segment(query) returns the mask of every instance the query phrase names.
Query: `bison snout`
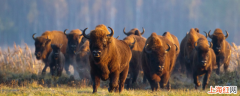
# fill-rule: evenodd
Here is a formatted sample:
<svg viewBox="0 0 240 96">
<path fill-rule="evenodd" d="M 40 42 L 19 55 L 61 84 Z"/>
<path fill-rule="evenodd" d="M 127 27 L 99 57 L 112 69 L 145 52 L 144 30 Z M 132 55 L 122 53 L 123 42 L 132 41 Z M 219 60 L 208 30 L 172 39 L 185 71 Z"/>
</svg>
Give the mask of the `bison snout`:
<svg viewBox="0 0 240 96">
<path fill-rule="evenodd" d="M 207 61 L 203 61 L 201 62 L 203 66 L 206 66 L 207 65 Z"/>
<path fill-rule="evenodd" d="M 216 47 L 216 49 L 219 53 L 221 50 L 221 48 L 220 47 Z"/>
<path fill-rule="evenodd" d="M 164 66 L 159 66 L 158 70 L 161 71 L 165 70 L 164 69 Z"/>
<path fill-rule="evenodd" d="M 41 55 L 41 53 L 39 52 L 37 53 L 35 53 L 37 59 L 40 59 Z"/>
<path fill-rule="evenodd" d="M 101 53 L 102 52 L 98 50 L 94 50 L 92 53 L 94 57 L 100 57 Z"/>
</svg>

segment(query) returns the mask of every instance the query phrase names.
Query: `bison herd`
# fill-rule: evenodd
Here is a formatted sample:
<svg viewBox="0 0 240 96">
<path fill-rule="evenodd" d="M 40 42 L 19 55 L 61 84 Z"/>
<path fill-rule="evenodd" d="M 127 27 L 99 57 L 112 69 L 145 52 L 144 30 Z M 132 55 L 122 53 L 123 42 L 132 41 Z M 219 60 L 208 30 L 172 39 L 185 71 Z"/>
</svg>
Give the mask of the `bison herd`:
<svg viewBox="0 0 240 96">
<path fill-rule="evenodd" d="M 73 30 L 69 33 L 67 33 L 67 29 L 63 31 L 46 31 L 40 37 L 35 37 L 36 32 L 32 37 L 35 42 L 35 55 L 37 60 L 41 60 L 45 63 L 45 67 L 43 68 L 42 73 L 44 75 L 48 66 L 50 67 L 50 72 L 52 76 L 61 76 L 64 67 L 67 74 L 70 74 L 69 69 L 70 64 L 74 66 L 74 71 L 85 75 L 81 75 L 81 78 L 91 79 L 93 89 L 93 93 L 97 92 L 97 89 L 100 85 L 100 80 L 107 81 L 105 80 L 110 80 L 108 91 L 121 92 L 124 88 L 124 84 L 126 83 L 129 89 L 136 81 L 140 70 L 144 72 L 143 82 L 149 81 L 152 91 L 156 91 L 158 88 L 158 84 L 162 88 L 172 89 L 169 80 L 172 72 L 175 69 L 190 76 L 192 76 L 196 90 L 201 84 L 198 77 L 204 75 L 202 89 L 205 89 L 212 71 L 216 71 L 217 74 L 220 74 L 220 68 L 222 68 L 226 71 L 229 65 L 231 50 L 230 44 L 225 40 L 228 36 L 228 31 L 225 36 L 221 29 L 217 28 L 212 35 L 210 34 L 211 30 L 207 33 L 206 31 L 206 36 L 200 34 L 198 28 L 191 28 L 179 45 L 178 38 L 169 32 L 164 32 L 162 36 L 157 34 L 154 31 L 147 39 L 141 36 L 145 33 L 145 28 L 141 33 L 136 27 L 128 32 L 125 32 L 125 27 L 122 32 L 127 36 L 122 40 L 113 37 L 114 33 L 113 29 L 102 24 L 96 26 L 92 31 L 86 32 L 88 28 L 81 30 L 77 29 Z M 213 41 L 209 42 L 207 39 L 208 36 Z M 110 29 L 109 33 L 108 27 Z"/>
</svg>

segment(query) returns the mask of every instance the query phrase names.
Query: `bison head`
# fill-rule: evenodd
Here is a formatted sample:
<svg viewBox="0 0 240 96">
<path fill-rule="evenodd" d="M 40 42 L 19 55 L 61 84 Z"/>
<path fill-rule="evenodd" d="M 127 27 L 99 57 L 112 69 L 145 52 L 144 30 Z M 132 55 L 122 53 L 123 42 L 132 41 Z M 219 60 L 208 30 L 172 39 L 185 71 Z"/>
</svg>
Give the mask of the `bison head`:
<svg viewBox="0 0 240 96">
<path fill-rule="evenodd" d="M 51 44 L 51 48 L 54 50 L 52 50 L 52 54 L 54 58 L 54 59 L 58 59 L 61 51 L 62 44 L 57 45 L 55 44 Z"/>
<path fill-rule="evenodd" d="M 36 34 L 35 32 L 32 36 L 35 41 L 35 55 L 38 60 L 44 59 L 47 57 L 43 55 L 42 55 L 50 46 L 51 39 L 50 39 L 43 37 L 36 37 L 35 39 L 34 35 Z"/>
<path fill-rule="evenodd" d="M 212 40 L 213 45 L 213 49 L 217 56 L 218 53 L 219 54 L 224 47 L 224 42 L 223 41 L 228 37 L 228 33 L 226 30 L 226 34 L 225 37 L 221 29 L 219 28 L 217 28 L 217 30 L 216 28 L 214 32 L 211 36 L 209 31 L 209 34 L 208 32 L 209 38 L 213 39 Z"/>
<path fill-rule="evenodd" d="M 128 36 L 134 34 L 132 35 L 136 35 L 140 36 L 144 34 L 145 30 L 142 26 L 143 32 L 142 33 L 136 28 L 132 29 L 128 32 L 126 34 L 125 29 L 125 28 L 124 26 L 123 33 Z"/>
<path fill-rule="evenodd" d="M 166 55 L 168 52 L 169 50 L 170 52 L 171 46 L 169 44 L 165 43 L 164 44 L 164 40 L 160 40 L 162 39 L 158 37 L 156 33 L 152 33 L 152 34 L 148 39 L 144 48 L 144 51 L 147 55 L 148 62 L 150 63 L 151 69 L 153 69 L 155 73 L 156 72 L 160 74 L 162 74 L 162 71 L 163 73 L 165 63 Z"/>
<path fill-rule="evenodd" d="M 83 43 L 82 38 L 83 37 L 81 33 L 83 33 L 78 29 L 73 30 L 69 33 L 71 34 L 66 34 L 66 32 L 67 28 L 64 32 L 65 36 L 66 35 L 68 39 L 68 52 L 72 53 L 73 54 L 75 50 L 76 52 L 77 47 L 82 43 Z"/>
<path fill-rule="evenodd" d="M 114 32 L 114 31 L 111 27 L 107 27 L 112 31 L 110 32 L 112 33 L 108 34 L 107 30 L 96 29 L 91 31 L 90 36 L 86 35 L 85 32 L 88 28 L 85 28 L 83 31 L 83 36 L 88 39 L 89 39 L 90 43 L 90 48 L 89 46 L 91 53 L 91 54 L 93 57 L 95 61 L 96 62 L 100 62 L 101 58 L 105 57 L 106 54 L 107 56 L 109 49 L 110 51 L 109 44 L 111 43 Z"/>
<path fill-rule="evenodd" d="M 209 51 L 211 47 L 212 49 L 212 45 L 213 46 L 211 42 L 210 41 L 210 45 L 209 47 L 207 39 L 203 38 L 199 38 L 201 39 L 198 39 L 198 41 L 194 43 L 197 43 L 197 47 L 196 45 L 195 48 L 197 52 L 198 55 L 197 56 L 199 62 L 197 62 L 198 65 L 202 67 L 205 67 L 206 66 L 208 61 L 209 61 L 210 52 Z"/>
</svg>

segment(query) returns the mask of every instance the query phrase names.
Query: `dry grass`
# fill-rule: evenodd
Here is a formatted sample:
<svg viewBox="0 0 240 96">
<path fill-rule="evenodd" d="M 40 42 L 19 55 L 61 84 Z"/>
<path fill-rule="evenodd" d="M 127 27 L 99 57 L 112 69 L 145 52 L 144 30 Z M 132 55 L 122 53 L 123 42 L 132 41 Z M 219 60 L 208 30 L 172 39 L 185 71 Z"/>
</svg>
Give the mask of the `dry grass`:
<svg viewBox="0 0 240 96">
<path fill-rule="evenodd" d="M 50 73 L 45 76 L 41 76 L 41 72 L 44 65 L 41 61 L 37 61 L 33 53 L 31 53 L 35 51 L 29 48 L 26 43 L 24 49 L 14 44 L 12 49 L 8 47 L 8 49 L 4 51 L 0 49 L 0 86 L 1 90 L 0 95 L 15 95 L 19 94 L 24 95 L 175 95 L 179 96 L 184 95 L 207 95 L 208 88 L 206 91 L 194 90 L 194 85 L 192 79 L 187 77 L 185 74 L 172 74 L 170 81 L 172 86 L 173 90 L 169 92 L 161 89 L 161 91 L 155 92 L 151 92 L 149 84 L 142 84 L 142 72 L 139 76 L 137 82 L 133 85 L 135 89 L 133 90 L 125 90 L 122 94 L 110 93 L 109 94 L 107 90 L 109 81 L 105 82 L 101 82 L 101 87 L 98 91 L 98 94 L 91 94 L 92 90 L 90 81 L 85 79 L 79 80 L 75 80 L 73 76 L 69 76 L 64 73 L 57 81 L 57 86 L 54 87 L 52 81 L 53 81 L 50 75 Z M 240 71 L 236 70 L 239 69 L 240 57 L 240 46 L 237 46 L 233 43 L 231 59 L 229 70 L 229 72 L 221 75 L 217 75 L 213 72 L 208 86 L 213 85 L 211 86 L 220 85 L 220 86 L 231 85 L 240 86 Z M 49 69 L 48 68 L 47 73 L 49 73 Z"/>
</svg>

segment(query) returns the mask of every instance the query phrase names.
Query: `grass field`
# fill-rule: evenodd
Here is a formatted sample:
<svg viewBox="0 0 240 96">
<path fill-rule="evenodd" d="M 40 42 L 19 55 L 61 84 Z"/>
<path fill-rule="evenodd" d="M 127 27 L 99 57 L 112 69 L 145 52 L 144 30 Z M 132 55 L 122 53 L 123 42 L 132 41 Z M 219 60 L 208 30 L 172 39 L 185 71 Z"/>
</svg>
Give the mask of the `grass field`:
<svg viewBox="0 0 240 96">
<path fill-rule="evenodd" d="M 30 49 L 26 44 L 23 49 L 15 44 L 12 48 L 8 48 L 7 50 L 0 50 L 0 96 L 6 96 L 23 95 L 30 96 L 41 95 L 47 96 L 52 95 L 56 96 L 61 95 L 67 96 L 82 95 L 90 96 L 88 95 L 103 95 L 105 96 L 112 95 L 147 96 L 154 96 L 152 95 L 159 96 L 199 96 L 208 95 L 207 93 L 209 90 L 209 86 L 217 86 L 215 85 L 224 86 L 240 86 L 240 71 L 236 69 L 240 69 L 239 62 L 240 64 L 240 47 L 233 44 L 232 49 L 231 61 L 229 69 L 229 72 L 225 73 L 221 75 L 216 75 L 215 72 L 212 73 L 208 87 L 205 91 L 201 90 L 201 87 L 197 90 L 194 89 L 194 85 L 192 79 L 187 77 L 186 75 L 177 73 L 172 73 L 170 81 L 172 88 L 171 92 L 164 89 L 160 89 L 160 90 L 156 92 L 152 92 L 149 84 L 142 84 L 142 72 L 139 76 L 137 82 L 133 85 L 135 89 L 126 90 L 125 88 L 121 94 L 117 93 L 109 93 L 107 90 L 109 81 L 105 82 L 101 81 L 101 85 L 98 89 L 98 93 L 92 94 L 91 84 L 89 80 L 81 79 L 75 79 L 74 76 L 69 76 L 64 73 L 57 81 L 57 86 L 53 85 L 51 76 L 48 74 L 44 76 L 41 75 L 41 71 L 44 65 L 41 61 L 37 61 L 33 54 L 34 50 Z M 223 94 L 224 96 L 228 96 L 230 94 Z M 237 95 L 240 95 L 239 90 Z M 72 66 L 70 69 L 73 70 Z M 46 70 L 49 72 L 49 69 Z"/>
</svg>

